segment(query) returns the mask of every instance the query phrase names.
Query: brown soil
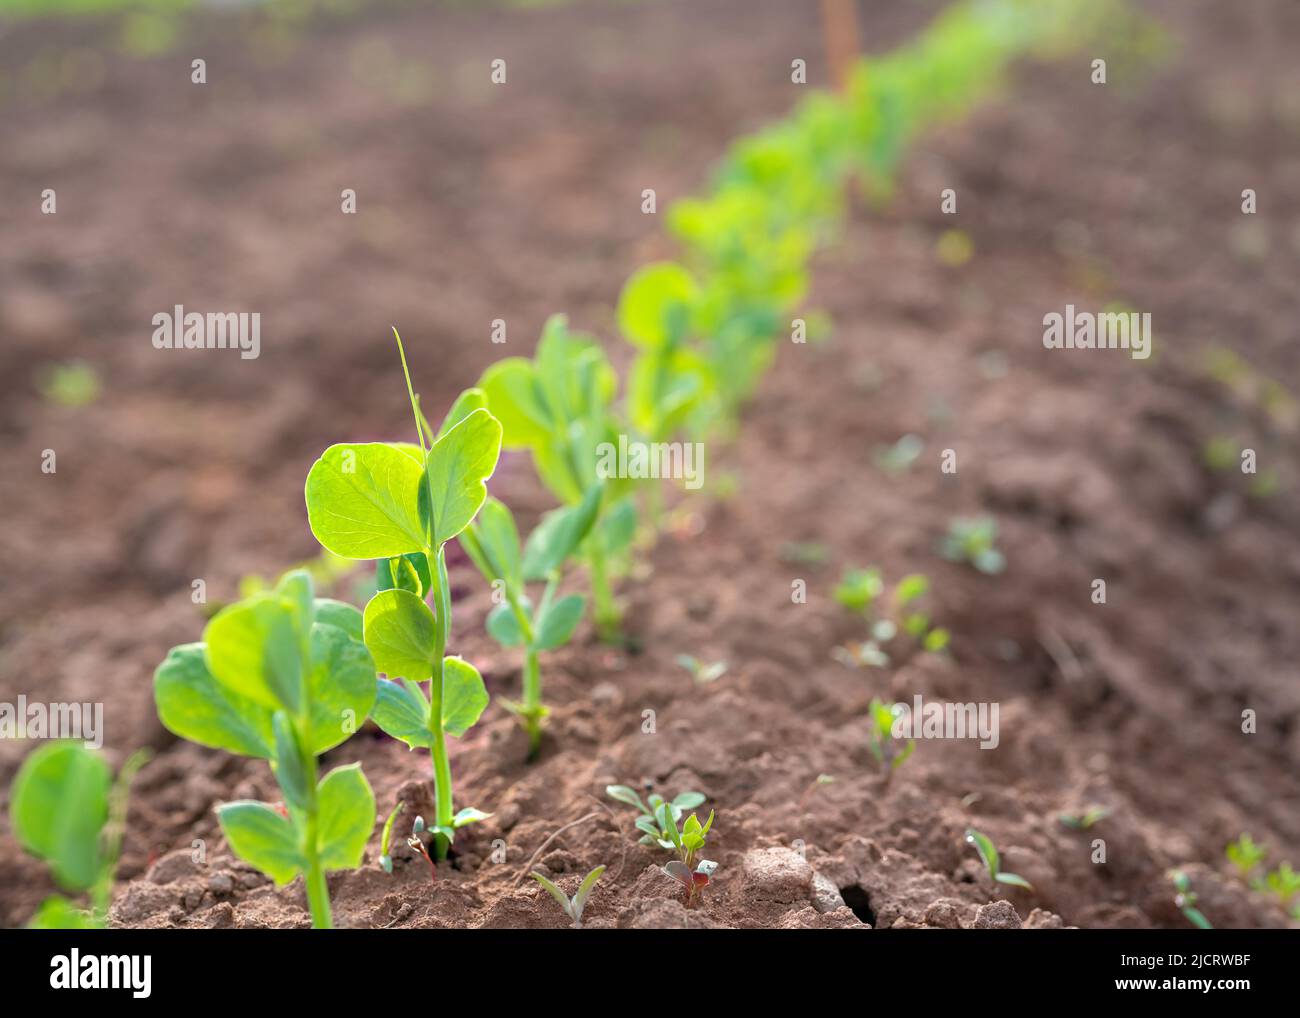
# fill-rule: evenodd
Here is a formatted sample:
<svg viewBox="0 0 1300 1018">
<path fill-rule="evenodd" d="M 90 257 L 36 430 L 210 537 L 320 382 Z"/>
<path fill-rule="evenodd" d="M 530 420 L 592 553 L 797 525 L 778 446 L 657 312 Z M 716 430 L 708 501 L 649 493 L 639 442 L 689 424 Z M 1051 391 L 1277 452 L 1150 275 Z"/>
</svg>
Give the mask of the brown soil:
<svg viewBox="0 0 1300 1018">
<path fill-rule="evenodd" d="M 1222 848 L 1243 831 L 1299 863 L 1300 535 L 1295 422 L 1210 379 L 1201 351 L 1230 347 L 1270 378 L 1296 383 L 1295 286 L 1300 249 L 1300 115 L 1277 56 L 1300 43 L 1299 13 L 1279 1 L 1249 20 L 1219 4 L 1152 3 L 1179 47 L 1160 68 L 1113 59 L 1107 87 L 1088 83 L 1087 58 L 1022 72 L 1007 99 L 919 144 L 887 209 L 859 211 L 817 265 L 815 301 L 837 325 L 829 343 L 786 346 L 731 447 L 710 449 L 711 482 L 734 476 L 736 495 L 679 499 L 678 523 L 623 585 L 633 648 L 604 648 L 588 635 L 544 664 L 552 721 L 541 762 L 525 766 L 520 731 L 497 705 L 452 753 L 458 800 L 495 813 L 466 834 L 435 883 L 401 843 L 392 876 L 375 864 L 329 879 L 338 923 L 354 926 L 563 926 L 558 909 L 525 875 L 530 856 L 565 822 L 599 814 L 556 838 L 534 863 L 569 886 L 599 862 L 610 867 L 588 906 L 589 926 L 1183 926 L 1165 871 L 1184 866 L 1216 926 L 1284 926 L 1286 914 L 1228 872 Z M 655 186 L 661 204 L 699 189 L 729 140 L 792 107 L 789 59 L 821 55 L 811 8 L 775 0 L 677 1 L 522 12 L 389 11 L 315 27 L 275 57 L 241 26 L 198 24 L 211 83 L 189 86 L 189 44 L 156 61 L 109 59 L 99 88 L 37 98 L 18 89 L 0 109 L 6 201 L 0 209 L 0 373 L 5 525 L 0 531 L 0 697 L 105 702 L 108 751 L 116 762 L 143 743 L 158 755 L 137 781 L 112 921 L 127 926 L 304 926 L 301 885 L 279 891 L 229 854 L 213 817 L 217 801 L 276 793 L 266 765 L 176 741 L 156 722 L 149 676 L 170 645 L 198 638 L 203 622 L 188 596 L 195 577 L 227 600 L 245 573 L 273 574 L 315 552 L 300 495 L 310 461 L 334 440 L 407 436 L 410 424 L 387 327 L 401 327 L 425 401 L 442 406 L 504 350 L 487 339 L 491 319 L 508 319 L 508 352 L 525 354 L 551 311 L 610 339 L 617 289 L 637 264 L 674 253 L 657 218 L 639 214 L 640 189 Z M 954 633 L 951 657 L 917 656 L 884 670 L 850 670 L 831 655 L 861 629 L 829 596 L 844 562 L 931 575 L 935 617 Z M 708 853 L 721 867 L 702 904 L 690 911 L 631 832 L 630 810 L 600 801 L 611 782 L 703 791 L 719 815 Z M 886 785 L 866 748 L 864 710 L 871 697 L 907 699 L 1000 702 L 1001 746 L 926 741 Z M 1156 357 L 1042 350 L 1041 316 L 1070 302 L 1092 309 L 1117 299 L 1154 314 Z M 151 314 L 174 304 L 262 311 L 262 358 L 156 351 L 149 344 Z M 327 762 L 362 761 L 381 806 L 430 813 L 428 758 L 367 730 Z M 460 559 L 454 650 L 479 664 L 494 694 L 517 695 L 520 663 L 482 633 L 488 592 Z M 998 518 L 1008 571 L 988 578 L 935 554 L 949 519 L 982 511 Z M 6 831 L 0 838 L 0 924 L 21 924 L 53 885 Z M 106 382 L 100 401 L 75 412 L 42 402 L 32 383 L 39 366 L 72 356 L 93 362 Z M 1201 461 L 1206 441 L 1235 436 L 1282 472 L 1283 491 L 1263 499 Z M 940 189 L 954 186 L 976 256 L 957 269 L 936 258 Z M 961 836 L 969 824 L 987 832 L 1035 892 L 993 887 Z M 50 34 L 27 26 L 0 40 L 5 65 L 98 37 L 83 25 Z M 491 487 L 528 518 L 548 505 L 524 458 L 506 456 Z M 918 29 L 937 4 L 907 4 L 864 18 L 870 49 L 885 50 Z M 910 431 L 926 437 L 922 466 L 899 476 L 881 473 L 872 453 Z M 681 652 L 730 664 L 723 678 L 698 690 L 674 659 Z M 1096 804 L 1112 812 L 1089 833 L 1065 830 L 1056 814 Z M 790 540 L 825 544 L 827 564 L 793 565 L 781 551 Z M 2 743 L 0 777 L 6 786 L 29 745 Z M 506 57 L 510 85 L 489 88 L 484 67 Z M 58 216 L 40 216 L 33 195 L 57 188 Z M 1258 189 L 1261 215 L 1240 215 L 1242 188 Z M 343 187 L 358 190 L 360 215 L 338 214 Z M 1108 579 L 1108 605 L 1089 602 L 1092 578 Z M 956 476 L 935 469 L 944 448 L 957 450 Z M 42 449 L 57 451 L 57 474 L 38 472 Z M 1106 839 L 1107 865 L 1090 862 L 1093 838 Z M 1242 709 L 1257 711 L 1258 733 L 1241 734 Z M 807 581 L 808 603 L 791 603 L 792 580 Z"/>
</svg>

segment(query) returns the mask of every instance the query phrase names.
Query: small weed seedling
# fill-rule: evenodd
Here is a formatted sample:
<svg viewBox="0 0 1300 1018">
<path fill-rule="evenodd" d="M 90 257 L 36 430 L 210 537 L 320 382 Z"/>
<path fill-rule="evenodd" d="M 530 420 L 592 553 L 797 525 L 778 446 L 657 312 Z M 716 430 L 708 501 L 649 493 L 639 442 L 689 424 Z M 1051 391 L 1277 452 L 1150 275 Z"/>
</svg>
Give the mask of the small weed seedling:
<svg viewBox="0 0 1300 1018">
<path fill-rule="evenodd" d="M 543 705 L 539 653 L 563 646 L 571 639 L 586 609 L 586 598 L 578 593 L 556 598 L 563 572 L 591 531 L 600 507 L 602 490 L 593 485 L 578 503 L 546 514 L 521 549 L 514 517 L 505 504 L 488 497 L 475 521 L 459 535 L 459 542 L 493 589 L 497 603 L 487 619 L 487 630 L 503 648 L 523 647 L 525 654 L 521 702 L 504 702 L 504 706 L 518 717 L 529 737 L 529 760 L 535 759 L 540 749 L 542 725 L 549 710 Z M 526 594 L 526 583 L 541 580 L 546 585 L 536 608 Z"/>
<path fill-rule="evenodd" d="M 1097 823 L 1109 815 L 1109 809 L 1095 806 L 1089 808 L 1082 813 L 1076 814 L 1063 813 L 1058 815 L 1059 822 L 1066 827 L 1075 830 L 1089 830 Z"/>
<path fill-rule="evenodd" d="M 915 749 L 915 740 L 909 739 L 904 743 L 893 735 L 893 727 L 896 719 L 892 707 L 883 703 L 877 698 L 873 698 L 869 706 L 869 712 L 867 740 L 869 749 L 883 771 L 887 782 L 894 770 L 898 768 L 908 759 Z"/>
<path fill-rule="evenodd" d="M 672 860 L 663 867 L 665 873 L 683 885 L 687 893 L 687 904 L 692 903 L 709 883 L 717 869 L 717 863 L 707 860 L 701 860 L 696 865 L 696 854 L 704 847 L 708 833 L 712 826 L 715 815 L 712 810 L 706 822 L 701 824 L 696 814 L 692 813 L 679 829 L 670 804 L 665 802 L 656 809 L 657 819 L 667 833 L 670 844 L 678 853 L 678 859 Z"/>
<path fill-rule="evenodd" d="M 852 667 L 862 666 L 886 667 L 891 659 L 885 648 L 902 632 L 915 639 L 926 652 L 938 653 L 946 649 L 951 639 L 947 629 L 931 626 L 930 616 L 918 604 L 929 592 L 929 580 L 923 573 L 908 574 L 899 581 L 888 599 L 883 598 L 885 584 L 881 571 L 875 567 L 866 569 L 848 568 L 833 595 L 837 602 L 853 613 L 862 615 L 869 624 L 869 639 L 863 643 L 836 648 L 836 659 Z"/>
<path fill-rule="evenodd" d="M 1243 833 L 1238 840 L 1229 844 L 1225 852 L 1227 858 L 1236 868 L 1243 878 L 1249 878 L 1254 870 L 1263 862 L 1267 855 L 1267 850 L 1261 846 L 1257 845 L 1249 833 Z"/>
<path fill-rule="evenodd" d="M 433 827 L 436 859 L 444 859 L 457 829 L 490 815 L 469 807 L 455 813 L 446 735 L 460 737 L 479 720 L 489 700 L 481 675 L 470 663 L 445 653 L 451 628 L 451 599 L 444 546 L 470 524 L 487 497 L 485 482 L 495 470 L 501 446 L 501 425 L 483 406 L 483 393 L 472 389 L 459 396 L 435 437 L 419 409 L 399 336 L 396 338 L 419 445 L 378 443 L 332 445 L 311 468 L 304 488 L 310 526 L 320 544 L 343 558 L 387 560 L 377 572 L 392 585 L 377 592 L 365 607 L 362 632 L 376 669 L 388 676 L 377 683 L 372 718 L 384 732 L 413 748 L 428 748 L 433 762 L 437 816 Z M 425 601 L 432 596 L 436 610 Z"/>
<path fill-rule="evenodd" d="M 1001 870 L 999 854 L 992 841 L 985 835 L 972 828 L 966 830 L 966 841 L 975 847 L 991 878 L 995 881 L 1033 891 L 1032 885 L 1021 876 Z"/>
<path fill-rule="evenodd" d="M 533 871 L 530 875 L 552 895 L 572 922 L 572 928 L 577 929 L 581 928 L 581 920 L 585 905 L 591 891 L 604 873 L 606 866 L 601 865 L 590 872 L 582 881 L 573 897 L 569 898 L 557 885 L 539 872 Z"/>
<path fill-rule="evenodd" d="M 706 663 L 689 654 L 681 654 L 676 657 L 676 662 L 691 675 L 697 686 L 703 686 L 713 682 L 726 673 L 728 666 L 725 661 L 718 661 Z"/>
<path fill-rule="evenodd" d="M 404 809 L 405 805 L 404 801 L 399 801 L 387 818 L 382 829 L 381 842 L 381 853 L 379 863 L 386 873 L 393 873 L 393 863 L 390 850 L 392 830 L 397 816 Z"/>
<path fill-rule="evenodd" d="M 128 789 L 133 777 L 150 755 L 145 749 L 130 756 L 115 780 L 101 755 L 77 742 L 55 742 L 33 751 L 25 760 L 13 782 L 10 793 L 10 824 L 16 838 L 26 850 L 45 860 L 59 885 L 73 893 L 89 892 L 90 908 L 85 911 L 63 895 L 50 895 L 41 904 L 27 925 L 33 929 L 104 929 L 125 826 Z"/>
<path fill-rule="evenodd" d="M 666 824 L 661 824 L 657 818 L 662 807 L 667 807 L 669 815 L 674 823 L 679 822 L 686 811 L 702 805 L 706 799 L 703 794 L 691 791 L 681 792 L 670 802 L 657 794 L 648 795 L 648 806 L 630 786 L 612 785 L 605 788 L 606 794 L 615 800 L 635 807 L 639 812 L 635 825 L 642 833 L 640 844 L 656 845 L 669 850 L 675 849 L 677 845 L 671 840 Z"/>
<path fill-rule="evenodd" d="M 1196 907 L 1198 896 L 1191 889 L 1190 881 L 1186 874 L 1179 870 L 1171 870 L 1169 875 L 1176 891 L 1174 902 L 1185 917 L 1196 927 L 1200 929 L 1213 929 L 1212 925 L 1200 910 Z"/>
<path fill-rule="evenodd" d="M 206 625 L 203 643 L 176 646 L 155 672 L 154 689 L 158 714 L 165 728 L 198 744 L 268 760 L 280 787 L 286 811 L 258 801 L 236 801 L 217 807 L 219 823 L 233 852 L 282 886 L 303 873 L 314 928 L 333 925 L 325 872 L 358 867 L 376 821 L 375 799 L 359 764 L 339 766 L 317 781 L 317 757 L 351 737 L 375 703 L 375 664 L 362 639 L 362 613 L 348 604 L 316 597 L 307 572 L 288 572 L 275 588 L 227 606 Z"/>
<path fill-rule="evenodd" d="M 1264 878 L 1264 888 L 1276 897 L 1283 908 L 1287 908 L 1291 900 L 1300 890 L 1300 875 L 1294 871 L 1288 862 L 1283 862 L 1274 870 L 1266 874 Z"/>
<path fill-rule="evenodd" d="M 975 518 L 958 518 L 953 520 L 941 546 L 941 552 L 946 559 L 956 562 L 967 562 L 980 572 L 990 575 L 1001 573 L 1006 567 L 1005 557 L 995 546 L 997 531 L 996 521 L 991 517 L 984 516 Z"/>
</svg>

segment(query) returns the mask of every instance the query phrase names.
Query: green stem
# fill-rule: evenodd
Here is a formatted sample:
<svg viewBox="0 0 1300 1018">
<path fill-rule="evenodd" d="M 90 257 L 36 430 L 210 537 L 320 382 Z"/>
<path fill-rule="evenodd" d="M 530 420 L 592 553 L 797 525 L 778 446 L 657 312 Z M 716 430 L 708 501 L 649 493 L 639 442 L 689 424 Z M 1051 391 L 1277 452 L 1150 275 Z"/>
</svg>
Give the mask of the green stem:
<svg viewBox="0 0 1300 1018">
<path fill-rule="evenodd" d="M 450 619 L 450 594 L 444 547 L 440 546 L 431 556 L 434 560 L 433 579 L 433 592 L 437 600 L 437 609 L 435 613 L 435 640 L 433 670 L 430 694 L 430 711 L 428 723 L 432 738 L 431 754 L 434 767 L 436 815 L 437 827 L 451 827 L 454 815 L 452 782 L 442 717 L 444 666 L 444 658 Z M 435 859 L 446 859 L 450 843 L 444 834 L 437 834 L 434 839 Z"/>
<path fill-rule="evenodd" d="M 540 665 L 537 651 L 530 646 L 526 654 L 525 667 L 523 678 L 523 696 L 521 717 L 529 739 L 529 760 L 535 760 L 540 750 L 541 736 L 541 714 L 542 710 Z"/>
<path fill-rule="evenodd" d="M 621 615 L 612 593 L 608 578 L 604 550 L 600 545 L 598 535 L 593 535 L 588 544 L 588 564 L 592 590 L 594 616 L 601 639 L 607 642 L 617 642 L 620 636 Z"/>
<path fill-rule="evenodd" d="M 321 866 L 316 846 L 318 822 L 313 803 L 313 811 L 308 817 L 307 828 L 310 851 L 306 876 L 306 890 L 313 929 L 332 929 L 333 925 L 329 894 L 324 871 Z"/>
</svg>

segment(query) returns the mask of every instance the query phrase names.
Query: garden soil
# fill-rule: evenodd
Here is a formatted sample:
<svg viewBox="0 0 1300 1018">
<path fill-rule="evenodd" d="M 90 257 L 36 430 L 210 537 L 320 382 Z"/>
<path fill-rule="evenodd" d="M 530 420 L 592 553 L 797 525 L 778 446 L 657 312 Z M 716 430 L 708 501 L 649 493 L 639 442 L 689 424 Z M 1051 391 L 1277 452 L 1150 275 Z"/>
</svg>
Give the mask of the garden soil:
<svg viewBox="0 0 1300 1018">
<path fill-rule="evenodd" d="M 1166 1 L 1148 5 L 1172 43 L 1159 63 L 1115 54 L 1104 87 L 1089 81 L 1091 54 L 1018 69 L 1004 96 L 915 144 L 888 204 L 862 202 L 817 262 L 811 303 L 834 323 L 825 339 L 784 344 L 733 441 L 709 444 L 704 491 L 673 495 L 669 528 L 621 582 L 629 643 L 603 646 L 590 630 L 543 661 L 550 722 L 540 761 L 527 765 L 521 730 L 498 704 L 451 751 L 457 801 L 493 815 L 458 834 L 453 860 L 432 872 L 404 843 L 412 816 L 432 814 L 430 760 L 368 727 L 323 762 L 362 762 L 383 816 L 401 800 L 391 875 L 378 867 L 378 831 L 361 869 L 329 877 L 337 924 L 365 928 L 568 925 L 529 869 L 572 887 L 594 865 L 608 865 L 584 917 L 588 927 L 1184 927 L 1167 871 L 1182 867 L 1216 926 L 1284 926 L 1286 914 L 1230 871 L 1223 847 L 1243 831 L 1300 865 L 1300 504 L 1295 411 L 1267 380 L 1295 387 L 1300 215 L 1300 70 L 1280 58 L 1300 45 L 1300 9 Z M 425 405 L 444 406 L 498 356 L 529 353 L 549 313 L 600 336 L 623 365 L 612 313 L 622 281 L 641 263 L 675 254 L 661 210 L 703 187 L 730 140 L 789 111 L 805 92 L 788 75 L 796 56 L 824 83 L 814 5 L 772 0 L 671 1 L 529 10 L 379 8 L 358 19 L 313 23 L 294 37 L 261 33 L 253 16 L 197 23 L 210 82 L 189 84 L 190 45 L 155 59 L 108 58 L 95 80 L 35 94 L 15 72 L 1 107 L 0 458 L 4 481 L 0 560 L 0 698 L 103 702 L 109 757 L 148 745 L 156 755 L 135 783 L 111 923 L 139 927 L 306 927 L 301 882 L 280 889 L 229 853 L 213 813 L 222 800 L 278 797 L 267 765 L 178 741 L 155 718 L 150 675 L 171 645 L 199 639 L 205 617 L 190 595 L 201 579 L 211 605 L 234 598 L 243 575 L 272 576 L 315 553 L 301 493 L 310 462 L 333 441 L 411 438 L 411 422 L 389 326 L 401 328 Z M 887 668 L 849 668 L 835 651 L 865 634 L 830 595 L 845 564 L 930 576 L 932 615 L 953 634 L 948 655 L 898 654 Z M 632 810 L 603 797 L 609 783 L 704 793 L 717 816 L 705 855 L 720 864 L 713 884 L 691 908 L 634 831 Z M 888 778 L 867 749 L 867 704 L 914 697 L 1000 704 L 1000 745 L 927 740 Z M 1070 304 L 1097 310 L 1115 302 L 1153 313 L 1154 355 L 1043 350 L 1042 315 Z M 175 305 L 261 312 L 261 356 L 152 349 L 150 317 Z M 479 665 L 494 697 L 518 696 L 521 662 L 484 635 L 489 591 L 456 550 L 453 650 Z M 4 822 L 0 842 L 0 923 L 19 926 L 54 887 L 41 863 L 20 851 Z M 951 518 L 993 515 L 1008 568 L 987 577 L 936 552 Z M 42 367 L 72 357 L 90 361 L 105 382 L 99 401 L 76 410 L 43 401 L 34 383 Z M 0 40 L 0 63 L 21 69 L 47 46 L 84 52 L 106 29 L 17 27 Z M 490 486 L 529 524 L 550 504 L 523 455 L 506 453 Z M 883 52 L 921 29 L 933 4 L 868 5 L 865 46 Z M 1206 464 L 1205 445 L 1222 436 L 1255 449 L 1279 490 Z M 963 836 L 970 825 L 988 834 L 1033 891 L 992 884 Z M 882 471 L 877 453 L 910 432 L 925 440 L 911 471 Z M 1213 371 L 1213 350 L 1233 349 L 1252 370 L 1226 385 Z M 0 787 L 6 789 L 30 743 L 0 742 Z M 726 662 L 722 677 L 698 686 L 676 657 Z M 1091 831 L 1069 830 L 1057 817 L 1096 806 L 1110 811 Z M 32 196 L 55 187 L 59 212 L 42 217 Z M 485 67 L 505 58 L 509 84 L 491 86 Z M 356 572 L 333 591 L 355 601 L 364 577 Z M 642 189 L 656 188 L 660 215 L 641 214 Z M 1260 215 L 1241 214 L 1242 189 L 1257 190 Z M 941 214 L 939 193 L 956 189 L 958 214 Z M 358 214 L 340 214 L 342 189 L 356 190 Z M 505 346 L 489 340 L 495 318 L 508 322 Z"/>
</svg>

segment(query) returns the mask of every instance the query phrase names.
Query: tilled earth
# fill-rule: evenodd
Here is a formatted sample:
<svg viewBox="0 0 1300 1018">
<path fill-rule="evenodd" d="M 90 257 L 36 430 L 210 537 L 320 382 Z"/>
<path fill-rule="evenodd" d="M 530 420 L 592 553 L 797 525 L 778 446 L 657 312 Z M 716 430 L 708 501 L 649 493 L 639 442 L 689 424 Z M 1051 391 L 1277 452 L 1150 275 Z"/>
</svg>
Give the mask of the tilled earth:
<svg viewBox="0 0 1300 1018">
<path fill-rule="evenodd" d="M 1105 87 L 1088 82 L 1091 54 L 1021 70 L 1004 98 L 918 144 L 887 207 L 861 207 L 817 264 L 813 303 L 835 322 L 829 341 L 785 346 L 734 442 L 709 448 L 707 494 L 676 497 L 672 527 L 622 584 L 631 644 L 607 648 L 589 632 L 543 665 L 552 722 L 541 761 L 527 766 L 517 726 L 497 705 L 453 752 L 457 800 L 494 813 L 466 833 L 436 879 L 404 847 L 404 822 L 431 809 L 429 759 L 367 728 L 327 762 L 362 761 L 384 813 L 404 799 L 393 875 L 367 864 L 329 879 L 338 923 L 364 927 L 565 925 L 555 905 L 525 874 L 536 867 L 568 886 L 600 862 L 610 866 L 588 905 L 588 926 L 1182 926 L 1167 870 L 1183 868 L 1216 926 L 1285 926 L 1286 913 L 1229 871 L 1222 848 L 1245 830 L 1281 859 L 1300 860 L 1300 539 L 1296 408 L 1278 388 L 1297 384 L 1295 279 L 1300 262 L 1300 74 L 1280 57 L 1300 42 L 1300 13 L 1277 1 L 1244 18 L 1221 4 L 1150 3 L 1171 43 L 1161 60 L 1115 54 Z M 526 353 L 552 311 L 615 344 L 612 311 L 621 283 L 639 263 L 675 254 L 658 217 L 640 214 L 641 189 L 655 187 L 660 205 L 700 189 L 730 140 L 793 107 L 790 60 L 801 55 L 824 83 L 815 6 L 768 0 L 670 1 L 521 11 L 378 8 L 365 16 L 268 36 L 256 15 L 194 21 L 170 57 L 86 59 L 108 35 L 100 26 L 19 26 L 0 38 L 9 83 L 0 111 L 7 202 L 0 206 L 0 427 L 5 525 L 0 532 L 0 697 L 105 703 L 106 749 L 116 763 L 141 744 L 157 754 L 136 782 L 112 922 L 132 926 L 306 926 L 301 885 L 279 890 L 228 853 L 212 812 L 218 801 L 277 795 L 266 765 L 175 741 L 153 713 L 150 674 L 170 645 L 199 638 L 193 580 L 227 601 L 245 574 L 273 575 L 314 553 L 301 485 L 316 454 L 333 441 L 409 437 L 409 415 L 387 327 L 402 329 L 426 404 L 443 406 L 502 353 Z M 830 595 L 844 564 L 929 574 L 934 618 L 953 632 L 950 655 L 898 655 L 887 669 L 848 668 L 834 650 L 865 635 Z M 702 903 L 687 910 L 607 783 L 704 792 L 718 816 L 706 854 L 721 866 Z M 928 740 L 886 781 L 866 746 L 867 703 L 914 697 L 1000 704 L 1000 746 Z M 1095 311 L 1115 302 L 1153 313 L 1155 355 L 1043 350 L 1042 316 L 1069 303 Z M 262 357 L 152 349 L 150 317 L 175 305 L 261 311 Z M 488 591 L 457 558 L 454 650 L 479 664 L 494 695 L 517 696 L 520 663 L 483 634 Z M 992 514 L 1009 567 L 992 578 L 941 558 L 936 547 L 953 516 Z M 0 837 L 0 923 L 20 925 L 54 885 L 5 831 Z M 43 401 L 33 381 L 45 366 L 72 357 L 93 363 L 105 382 L 101 399 L 76 411 Z M 863 15 L 866 47 L 885 51 L 918 30 L 938 4 L 899 4 Z M 506 455 L 491 486 L 529 522 L 548 505 L 523 457 Z M 988 833 L 1033 892 L 992 884 L 962 837 L 968 825 Z M 1215 438 L 1255 449 L 1276 490 L 1205 462 Z M 883 472 L 876 452 L 912 432 L 926 443 L 911 471 Z M 25 73 L 49 53 L 80 53 L 62 87 Z M 677 655 L 728 663 L 722 678 L 697 687 Z M 1110 811 L 1090 832 L 1069 831 L 1057 816 L 1097 805 Z M 0 743 L 0 778 L 6 788 L 29 744 Z M 1214 365 L 1228 349 L 1252 366 L 1225 384 Z M 942 257 L 955 227 L 974 245 L 971 259 Z M 190 51 L 208 60 L 208 85 L 189 85 Z M 940 214 L 938 194 L 950 186 L 960 197 L 957 217 Z M 58 215 L 41 216 L 33 196 L 56 188 Z M 486 65 L 506 58 L 508 85 L 489 85 Z M 359 214 L 339 214 L 341 189 L 356 189 Z M 1260 214 L 1241 214 L 1242 189 L 1257 190 Z M 508 321 L 506 347 L 489 342 L 492 319 Z M 1107 580 L 1107 604 L 1091 603 L 1093 579 Z M 40 473 L 43 450 L 56 450 L 57 472 Z"/>
</svg>

